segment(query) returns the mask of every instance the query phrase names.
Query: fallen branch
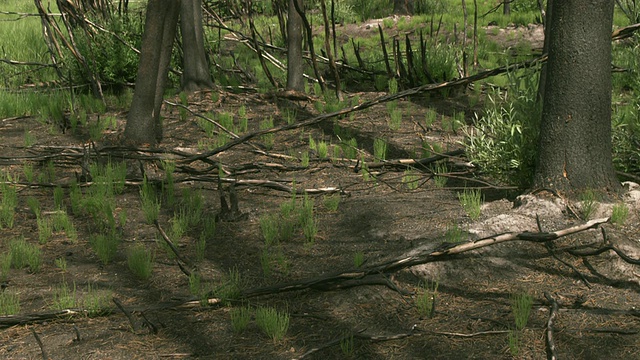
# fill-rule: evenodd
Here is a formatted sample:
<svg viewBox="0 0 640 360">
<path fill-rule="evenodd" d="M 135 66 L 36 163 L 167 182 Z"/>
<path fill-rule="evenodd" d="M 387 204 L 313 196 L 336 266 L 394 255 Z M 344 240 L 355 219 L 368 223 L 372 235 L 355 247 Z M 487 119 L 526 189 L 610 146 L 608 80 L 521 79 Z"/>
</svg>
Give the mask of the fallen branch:
<svg viewBox="0 0 640 360">
<path fill-rule="evenodd" d="M 442 261 L 450 259 L 457 255 L 474 250 L 504 242 L 517 240 L 539 242 L 552 241 L 562 237 L 597 227 L 610 219 L 602 218 L 589 221 L 583 224 L 551 232 L 536 232 L 506 233 L 460 244 L 443 243 L 434 249 L 422 248 L 415 249 L 407 254 L 388 261 L 362 268 L 325 275 L 318 277 L 289 283 L 285 283 L 272 286 L 247 290 L 242 294 L 245 298 L 285 292 L 312 289 L 325 291 L 339 288 L 346 282 L 364 279 L 368 277 L 391 273 L 417 265 L 438 261 Z"/>
<path fill-rule="evenodd" d="M 559 307 L 557 301 L 545 292 L 544 295 L 545 297 L 551 304 L 550 312 L 548 320 L 545 335 L 546 333 L 546 342 L 547 360 L 557 360 L 558 358 L 557 351 L 554 340 L 553 335 L 553 330 L 554 322 L 557 317 Z"/>
<path fill-rule="evenodd" d="M 200 160 L 201 161 L 224 151 L 228 150 L 253 138 L 262 135 L 304 127 L 320 123 L 324 121 L 332 118 L 349 114 L 349 113 L 366 109 L 376 105 L 410 96 L 416 95 L 432 91 L 454 87 L 467 85 L 479 80 L 524 68 L 534 67 L 546 61 L 548 56 L 544 56 L 531 60 L 518 63 L 489 70 L 467 77 L 447 82 L 435 84 L 428 84 L 398 92 L 399 93 L 381 96 L 373 100 L 367 101 L 360 104 L 333 112 L 319 115 L 303 121 L 295 123 L 249 133 L 242 136 L 229 142 L 224 145 L 210 151 L 192 156 L 183 161 L 189 163 Z"/>
</svg>

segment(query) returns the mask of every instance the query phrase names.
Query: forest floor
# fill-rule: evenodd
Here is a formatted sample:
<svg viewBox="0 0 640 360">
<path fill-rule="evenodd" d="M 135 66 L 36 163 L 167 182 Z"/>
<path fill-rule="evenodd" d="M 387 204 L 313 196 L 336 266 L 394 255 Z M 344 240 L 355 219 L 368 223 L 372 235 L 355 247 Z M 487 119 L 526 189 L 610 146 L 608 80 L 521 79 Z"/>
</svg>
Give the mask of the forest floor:
<svg viewBox="0 0 640 360">
<path fill-rule="evenodd" d="M 24 269 L 11 269 L 2 290 L 19 294 L 22 315 L 49 311 L 60 283 L 75 284 L 78 298 L 85 296 L 89 285 L 96 291 L 105 291 L 133 312 L 134 329 L 125 315 L 115 307 L 101 316 L 69 316 L 1 328 L 0 333 L 0 357 L 7 359 L 37 359 L 45 354 L 52 359 L 294 359 L 302 357 L 309 359 L 546 359 L 545 336 L 551 306 L 544 293 L 559 301 L 560 310 L 554 324 L 555 345 L 560 359 L 636 359 L 640 357 L 639 289 L 636 271 L 620 274 L 611 265 L 619 260 L 607 253 L 586 260 L 568 254 L 564 249 L 581 244 L 603 244 L 602 231 L 596 229 L 559 239 L 551 250 L 543 244 L 519 241 L 491 246 L 451 261 L 401 271 L 391 278 L 397 289 L 373 284 L 332 291 L 303 290 L 250 298 L 244 304 L 251 307 L 268 306 L 290 314 L 290 327 L 283 340 L 273 341 L 252 322 L 243 332 L 233 332 L 230 316 L 232 306 L 184 306 L 192 298 L 188 278 L 159 244 L 162 240 L 155 226 L 146 223 L 140 206 L 139 181 L 133 174 L 124 192 L 117 196 L 117 212 L 126 211 L 126 223 L 120 229 L 123 241 L 114 260 L 103 266 L 88 243 L 94 229 L 88 216 L 72 216 L 79 237 L 75 243 L 60 231 L 42 246 L 43 266 L 36 274 Z M 274 146 L 267 151 L 264 138 L 258 138 L 211 157 L 229 171 L 229 178 L 273 181 L 300 189 L 339 188 L 340 201 L 337 210 L 330 210 L 324 201 L 330 194 L 312 195 L 318 233 L 311 245 L 299 233 L 280 245 L 281 262 L 273 263 L 271 274 L 265 274 L 260 258 L 266 248 L 259 221 L 262 216 L 278 213 L 281 204 L 290 201 L 292 194 L 261 186 L 237 185 L 238 206 L 247 217 L 218 223 L 215 235 L 207 239 L 204 259 L 196 264 L 203 283 L 214 289 L 231 269 L 237 269 L 245 289 L 311 278 L 353 268 L 356 254 L 363 254 L 367 266 L 392 258 L 421 246 L 436 246 L 448 240 L 447 232 L 454 228 L 462 230 L 464 241 L 509 231 L 536 231 L 536 214 L 546 232 L 583 223 L 571 210 L 580 207 L 549 194 L 543 207 L 513 207 L 517 192 L 486 187 L 469 174 L 463 158 L 448 158 L 449 179 L 439 188 L 428 170 L 414 172 L 420 179 L 417 190 L 403 182 L 404 169 L 384 167 L 356 171 L 356 161 L 345 159 L 321 159 L 309 147 L 309 137 L 338 145 L 346 133 L 358 140 L 359 156 L 373 164 L 373 139 L 384 138 L 388 143 L 387 160 L 419 158 L 423 141 L 443 144 L 443 152 L 460 148 L 461 132 L 442 129 L 457 110 L 472 116 L 466 96 L 460 93 L 451 98 L 417 97 L 397 102 L 404 115 L 400 129 L 390 130 L 386 104 L 313 126 L 275 133 Z M 69 184 L 81 171 L 80 162 L 57 155 L 89 144 L 86 131 L 64 133 L 32 118 L 13 118 L 0 122 L 1 151 L 4 170 L 20 175 L 25 156 L 54 159 L 55 184 Z M 177 107 L 164 106 L 165 135 L 158 156 L 177 160 L 176 193 L 179 200 L 183 189 L 199 190 L 205 201 L 204 217 L 215 217 L 221 209 L 216 176 L 194 176 L 196 169 L 217 175 L 205 162 L 187 163 L 169 152 L 198 153 L 198 141 L 209 141 L 192 114 L 183 119 Z M 317 113 L 311 102 L 282 100 L 271 95 L 226 93 L 214 90 L 219 96 L 199 92 L 189 98 L 189 108 L 199 114 L 226 112 L 236 114 L 245 106 L 250 132 L 258 129 L 260 121 L 271 115 L 276 125 L 285 124 L 288 111 L 295 109 L 298 122 Z M 15 227 L 2 230 L 0 251 L 7 252 L 9 240 L 22 237 L 30 243 L 38 244 L 38 222 L 26 203 L 29 197 L 37 198 L 45 215 L 54 213 L 53 187 L 42 185 L 20 185 Z M 149 281 L 138 280 L 127 268 L 127 250 L 140 242 L 155 253 L 153 273 Z M 634 243 L 639 241 L 637 199 L 626 197 L 631 210 L 626 226 L 603 224 L 608 240 Z M 479 220 L 472 221 L 461 206 L 457 194 L 470 187 L 482 187 L 485 201 Z M 527 325 L 514 331 L 513 296 L 527 292 L 534 299 Z M 104 161 L 108 147 L 119 140 L 127 114 L 114 112 L 117 122 L 95 145 Z M 195 262 L 199 228 L 192 228 L 175 241 L 182 256 Z M 415 303 L 436 282 L 434 313 L 422 313 Z M 142 165 L 150 180 L 163 180 L 159 160 Z M 174 211 L 163 207 L 157 223 L 168 230 Z M 421 126 L 428 107 L 437 112 L 438 120 L 430 127 Z M 304 168 L 298 159 L 305 150 L 310 152 L 310 165 Z M 365 100 L 381 95 L 374 93 L 349 94 Z M 35 144 L 25 147 L 25 131 L 33 136 Z M 593 216 L 607 216 L 607 206 L 602 205 Z M 354 334 L 353 342 L 336 340 Z M 65 258 L 65 270 L 55 263 Z"/>
</svg>

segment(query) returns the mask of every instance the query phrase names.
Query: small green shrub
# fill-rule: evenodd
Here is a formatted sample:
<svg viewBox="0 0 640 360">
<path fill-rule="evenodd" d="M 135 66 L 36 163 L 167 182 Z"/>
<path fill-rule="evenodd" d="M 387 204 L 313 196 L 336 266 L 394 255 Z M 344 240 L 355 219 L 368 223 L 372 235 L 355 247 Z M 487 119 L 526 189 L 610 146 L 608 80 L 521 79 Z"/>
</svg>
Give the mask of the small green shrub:
<svg viewBox="0 0 640 360">
<path fill-rule="evenodd" d="M 421 316 L 433 317 L 435 310 L 435 305 L 437 296 L 437 292 L 439 284 L 439 280 L 435 280 L 431 282 L 425 282 L 420 290 L 416 296 L 415 300 L 415 304 L 418 311 Z"/>
<path fill-rule="evenodd" d="M 472 220 L 476 220 L 480 217 L 481 213 L 482 195 L 480 189 L 465 189 L 463 192 L 458 194 L 458 198 L 461 205 L 467 214 Z"/>
<path fill-rule="evenodd" d="M 230 313 L 232 328 L 235 333 L 242 333 L 247 327 L 251 319 L 252 312 L 250 307 L 239 307 L 231 309 Z"/>
<path fill-rule="evenodd" d="M 420 185 L 421 176 L 415 171 L 413 170 L 407 170 L 406 172 L 405 170 L 402 180 L 403 184 L 410 190 L 417 190 Z"/>
<path fill-rule="evenodd" d="M 590 219 L 593 214 L 597 209 L 598 206 L 597 201 L 597 197 L 596 193 L 592 190 L 585 190 L 580 196 L 581 203 L 580 208 L 582 217 L 585 221 Z"/>
<path fill-rule="evenodd" d="M 130 270 L 135 276 L 142 280 L 147 280 L 151 277 L 153 265 L 153 256 L 151 252 L 147 250 L 145 246 L 141 244 L 137 244 L 130 249 L 127 258 L 127 263 Z"/>
<path fill-rule="evenodd" d="M 629 211 L 629 209 L 627 205 L 623 203 L 621 203 L 613 206 L 611 218 L 611 223 L 618 225 L 624 225 L 627 219 Z"/>
<path fill-rule="evenodd" d="M 53 301 L 50 307 L 55 310 L 61 310 L 77 308 L 77 291 L 75 281 L 72 288 L 65 282 L 63 282 L 54 290 L 53 295 Z"/>
<path fill-rule="evenodd" d="M 0 316 L 15 315 L 20 312 L 20 300 L 19 295 L 13 292 L 9 291 L 2 291 L 0 294 Z"/>
<path fill-rule="evenodd" d="M 40 248 L 38 246 L 27 243 L 24 238 L 19 238 L 10 241 L 9 246 L 11 257 L 11 263 L 13 267 L 18 269 L 26 267 L 29 267 L 31 271 L 35 273 L 39 271 L 42 264 L 42 257 Z"/>
<path fill-rule="evenodd" d="M 374 157 L 379 160 L 383 161 L 386 160 L 387 146 L 387 142 L 383 139 L 379 138 L 375 138 L 373 143 L 374 149 Z"/>
<path fill-rule="evenodd" d="M 120 244 L 120 239 L 114 234 L 97 234 L 90 237 L 90 243 L 93 249 L 101 262 L 106 265 L 112 261 L 117 253 L 118 248 Z"/>
<path fill-rule="evenodd" d="M 323 201 L 324 207 L 328 210 L 333 212 L 337 211 L 340 203 L 341 199 L 340 195 L 335 194 L 337 195 L 328 195 L 324 196 Z"/>
<path fill-rule="evenodd" d="M 276 342 L 284 338 L 289 326 L 289 315 L 286 313 L 277 311 L 276 309 L 272 308 L 260 307 L 256 309 L 256 323 L 261 330 L 275 342 Z"/>
<path fill-rule="evenodd" d="M 364 263 L 365 259 L 364 258 L 364 254 L 361 252 L 356 252 L 353 259 L 354 265 L 357 268 L 361 267 Z"/>
<path fill-rule="evenodd" d="M 88 316 L 91 317 L 103 316 L 111 313 L 112 292 L 108 290 L 97 290 L 90 282 L 87 286 L 86 293 L 82 300 L 82 305 Z"/>
</svg>

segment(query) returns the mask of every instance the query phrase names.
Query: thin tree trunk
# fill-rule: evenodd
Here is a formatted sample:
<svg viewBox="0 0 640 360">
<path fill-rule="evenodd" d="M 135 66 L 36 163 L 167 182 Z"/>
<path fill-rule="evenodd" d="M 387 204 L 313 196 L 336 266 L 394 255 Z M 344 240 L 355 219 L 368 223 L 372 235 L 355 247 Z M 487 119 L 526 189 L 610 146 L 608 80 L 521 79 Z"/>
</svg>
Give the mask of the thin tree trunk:
<svg viewBox="0 0 640 360">
<path fill-rule="evenodd" d="M 298 1 L 298 6 L 302 8 L 302 3 L 298 0 L 289 0 L 288 10 L 287 33 L 288 44 L 287 55 L 287 90 L 304 91 L 303 65 L 304 66 L 302 51 L 302 44 L 303 28 L 302 19 L 299 13 L 296 11 L 294 2 Z"/>
<path fill-rule="evenodd" d="M 204 39 L 202 11 L 202 0 L 181 0 L 180 18 L 180 25 L 183 47 L 183 72 L 181 82 L 182 89 L 189 92 L 210 88 L 214 85 L 210 73 L 204 46 Z"/>
</svg>

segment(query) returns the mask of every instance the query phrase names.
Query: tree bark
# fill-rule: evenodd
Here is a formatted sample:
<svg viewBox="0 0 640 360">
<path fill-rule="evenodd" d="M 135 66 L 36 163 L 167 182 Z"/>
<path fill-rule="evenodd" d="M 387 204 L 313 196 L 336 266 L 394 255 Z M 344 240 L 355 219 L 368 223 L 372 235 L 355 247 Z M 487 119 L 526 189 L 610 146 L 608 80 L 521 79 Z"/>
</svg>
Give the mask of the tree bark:
<svg viewBox="0 0 640 360">
<path fill-rule="evenodd" d="M 552 10 L 553 0 L 547 0 L 547 9 L 543 21 L 544 38 L 543 47 L 543 54 L 548 54 L 549 46 L 550 32 L 549 19 L 551 19 L 551 14 Z M 546 80 L 547 68 L 547 64 L 546 62 L 542 64 L 540 75 L 537 96 L 537 101 L 542 102 L 544 98 Z"/>
<path fill-rule="evenodd" d="M 287 52 L 287 90 L 304 91 L 303 65 L 304 65 L 302 54 L 302 19 L 296 10 L 294 2 L 297 2 L 299 7 L 303 10 L 303 3 L 299 0 L 289 0 L 288 9 L 287 34 L 288 47 Z"/>
<path fill-rule="evenodd" d="M 414 0 L 393 0 L 393 6 L 394 4 L 393 12 L 394 14 L 401 15 L 411 15 L 413 14 L 414 4 Z"/>
<path fill-rule="evenodd" d="M 183 44 L 183 73 L 181 81 L 181 87 L 183 91 L 191 92 L 212 87 L 213 83 L 205 53 L 202 11 L 202 0 L 182 0 L 180 11 L 180 26 Z"/>
<path fill-rule="evenodd" d="M 125 139 L 129 143 L 137 145 L 149 144 L 154 145 L 162 140 L 162 128 L 160 113 L 170 60 L 177 24 L 180 6 L 180 0 L 149 0 L 147 5 L 144 31 L 139 65 L 133 98 L 124 133 Z"/>
<path fill-rule="evenodd" d="M 534 187 L 555 189 L 571 193 L 584 189 L 617 190 L 621 187 L 615 175 L 612 160 L 611 129 L 611 35 L 614 0 L 585 1 L 581 0 L 553 1 L 550 25 L 549 50 L 537 164 L 534 179 Z"/>
</svg>

